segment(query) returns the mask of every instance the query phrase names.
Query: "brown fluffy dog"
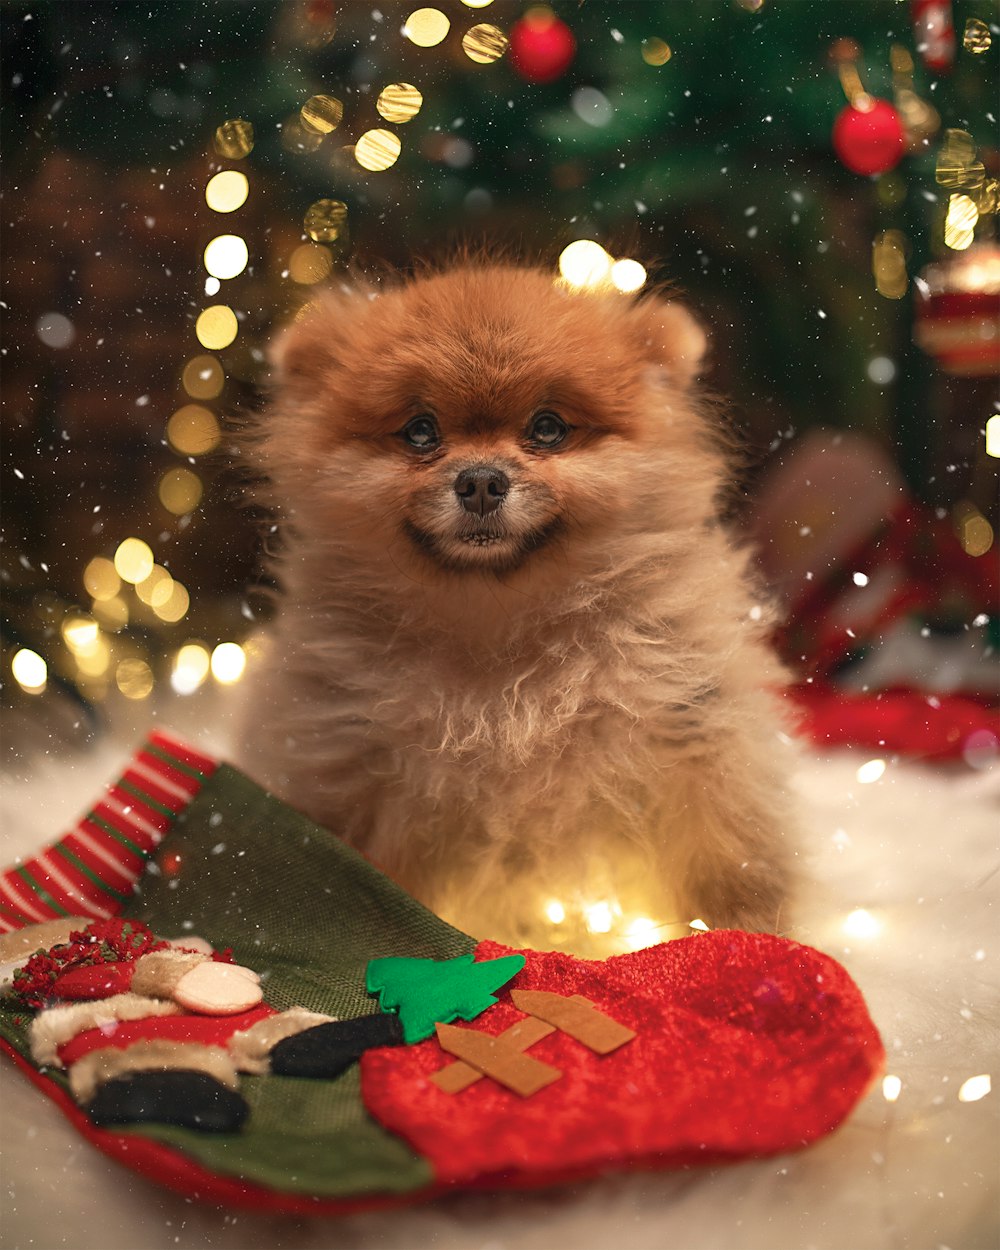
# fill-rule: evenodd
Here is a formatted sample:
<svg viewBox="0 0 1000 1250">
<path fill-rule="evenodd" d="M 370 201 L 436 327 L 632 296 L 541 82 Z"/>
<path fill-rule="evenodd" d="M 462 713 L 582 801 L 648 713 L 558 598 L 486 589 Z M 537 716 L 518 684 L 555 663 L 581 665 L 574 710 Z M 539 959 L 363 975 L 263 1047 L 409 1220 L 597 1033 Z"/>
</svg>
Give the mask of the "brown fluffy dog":
<svg viewBox="0 0 1000 1250">
<path fill-rule="evenodd" d="M 266 663 L 255 682 L 243 761 L 254 776 L 361 850 L 437 912 L 478 934 L 537 942 L 544 900 L 610 903 L 591 928 L 640 912 L 672 924 L 700 916 L 710 925 L 776 929 L 790 879 L 780 726 L 764 683 L 778 679 L 745 563 L 715 518 L 726 469 L 711 415 L 691 393 L 705 338 L 689 314 L 673 301 L 567 290 L 541 270 L 471 264 L 380 289 L 348 288 L 320 295 L 278 344 L 278 395 L 259 437 L 262 458 L 289 526 L 289 543 L 278 570 L 286 594 Z"/>
</svg>

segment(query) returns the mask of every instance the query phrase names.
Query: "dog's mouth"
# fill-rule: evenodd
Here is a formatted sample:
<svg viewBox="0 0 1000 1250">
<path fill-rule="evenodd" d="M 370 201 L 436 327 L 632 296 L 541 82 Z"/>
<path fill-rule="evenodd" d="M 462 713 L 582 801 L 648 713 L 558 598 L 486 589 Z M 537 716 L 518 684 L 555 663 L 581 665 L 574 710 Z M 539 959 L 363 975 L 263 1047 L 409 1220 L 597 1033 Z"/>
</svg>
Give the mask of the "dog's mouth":
<svg viewBox="0 0 1000 1250">
<path fill-rule="evenodd" d="M 495 517 L 470 519 L 455 534 L 444 536 L 431 532 L 407 520 L 403 527 L 406 536 L 419 550 L 443 568 L 455 571 L 469 571 L 478 568 L 498 572 L 508 572 L 517 568 L 532 554 L 547 544 L 559 531 L 561 524 L 558 517 L 538 529 L 515 535 Z"/>
</svg>

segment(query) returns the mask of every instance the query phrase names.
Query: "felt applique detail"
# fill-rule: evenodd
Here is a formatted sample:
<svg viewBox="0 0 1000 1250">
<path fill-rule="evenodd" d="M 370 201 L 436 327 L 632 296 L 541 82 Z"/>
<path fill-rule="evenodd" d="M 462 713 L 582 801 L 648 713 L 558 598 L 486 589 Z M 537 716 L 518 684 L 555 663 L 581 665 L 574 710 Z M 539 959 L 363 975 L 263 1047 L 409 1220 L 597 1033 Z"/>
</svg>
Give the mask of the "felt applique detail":
<svg viewBox="0 0 1000 1250">
<path fill-rule="evenodd" d="M 467 1088 L 484 1074 L 522 1096 L 529 1096 L 559 1077 L 562 1073 L 522 1054 L 528 1047 L 559 1029 L 598 1054 L 607 1054 L 634 1038 L 635 1032 L 600 1011 L 587 999 L 577 994 L 569 998 L 548 991 L 511 990 L 511 999 L 515 1007 L 532 1014 L 495 1037 L 475 1031 L 439 1025 L 436 1031 L 441 1049 L 460 1057 L 462 1061 L 432 1074 L 430 1080 L 445 1092 L 458 1093 Z"/>
<path fill-rule="evenodd" d="M 444 962 L 426 959 L 390 958 L 371 960 L 367 966 L 366 983 L 369 993 L 378 993 L 383 1011 L 398 1010 L 405 1041 L 411 1044 L 434 1035 L 436 1023 L 446 1024 L 457 1019 L 472 1020 L 498 1001 L 493 992 L 508 983 L 524 966 L 523 956 L 513 954 L 497 959 L 475 962 L 469 953 Z"/>
<path fill-rule="evenodd" d="M 402 1025 L 396 1016 L 382 1012 L 355 1019 L 323 1023 L 281 1041 L 271 1050 L 270 1069 L 274 1074 L 329 1079 L 338 1076 L 359 1059 L 364 1052 L 372 1047 L 397 1046 L 403 1042 Z"/>
<path fill-rule="evenodd" d="M 602 1056 L 556 1028 L 532 1044 L 529 1057 L 563 1074 L 526 1098 L 491 1079 L 476 1080 L 456 1096 L 445 1092 L 434 1074 L 450 1069 L 437 1038 L 403 1049 L 368 1051 L 361 1060 L 363 1098 L 376 1119 L 430 1159 L 440 1184 L 473 1186 L 502 1175 L 511 1185 L 584 1175 L 622 1166 L 685 1166 L 797 1150 L 839 1125 L 879 1072 L 885 1055 L 860 993 L 841 966 L 816 950 L 768 935 L 716 930 L 596 963 L 557 953 L 528 952 L 514 991 L 480 1017 L 473 1028 L 453 1024 L 449 1034 L 501 1036 L 520 1017 L 512 995 L 524 991 L 584 997 L 637 1036 Z M 481 960 L 503 955 L 509 948 L 483 941 L 475 952 Z"/>
<path fill-rule="evenodd" d="M 130 1125 L 146 1122 L 175 1125 L 203 1132 L 234 1133 L 241 1128 L 249 1113 L 249 1107 L 240 1094 L 206 1072 L 170 1069 L 159 1071 L 137 1071 L 108 1081 L 98 1087 L 93 1098 L 85 1107 L 92 1122 L 100 1126 Z"/>
</svg>

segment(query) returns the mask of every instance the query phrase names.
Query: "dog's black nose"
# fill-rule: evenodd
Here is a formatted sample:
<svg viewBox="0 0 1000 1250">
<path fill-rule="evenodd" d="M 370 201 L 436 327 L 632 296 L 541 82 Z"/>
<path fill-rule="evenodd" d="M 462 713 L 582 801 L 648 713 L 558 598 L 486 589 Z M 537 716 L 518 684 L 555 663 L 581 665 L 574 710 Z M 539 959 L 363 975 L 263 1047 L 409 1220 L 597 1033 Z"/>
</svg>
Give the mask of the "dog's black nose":
<svg viewBox="0 0 1000 1250">
<path fill-rule="evenodd" d="M 500 505 L 511 486 L 507 475 L 500 470 L 490 466 L 479 466 L 465 469 L 457 475 L 454 484 L 454 489 L 465 510 L 483 516 L 495 511 Z"/>
</svg>

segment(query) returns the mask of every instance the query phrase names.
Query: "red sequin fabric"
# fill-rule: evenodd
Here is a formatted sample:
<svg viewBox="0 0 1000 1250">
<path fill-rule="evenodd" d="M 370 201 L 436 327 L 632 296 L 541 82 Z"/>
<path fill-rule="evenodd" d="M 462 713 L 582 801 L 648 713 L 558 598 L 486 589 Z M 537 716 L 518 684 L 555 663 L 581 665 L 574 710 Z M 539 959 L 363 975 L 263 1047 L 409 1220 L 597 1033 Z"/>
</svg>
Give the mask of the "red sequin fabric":
<svg viewBox="0 0 1000 1250">
<path fill-rule="evenodd" d="M 636 1038 L 603 1057 L 558 1031 L 540 1040 L 526 1052 L 563 1072 L 560 1079 L 526 1099 L 485 1077 L 458 1094 L 445 1093 L 427 1077 L 453 1061 L 433 1038 L 413 1046 L 372 1050 L 362 1057 L 362 1095 L 371 1115 L 432 1162 L 438 1182 L 532 1184 L 627 1167 L 668 1167 L 767 1155 L 801 1148 L 839 1126 L 881 1070 L 885 1051 L 859 990 L 842 966 L 816 950 L 782 938 L 718 930 L 596 962 L 557 953 L 525 952 L 526 964 L 492 1008 L 464 1027 L 497 1034 L 525 1016 L 510 1002 L 511 989 L 538 989 L 589 998 L 600 1010 L 638 1032 Z M 511 949 L 486 940 L 476 950 L 477 961 L 509 954 Z"/>
</svg>

